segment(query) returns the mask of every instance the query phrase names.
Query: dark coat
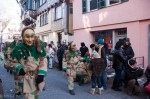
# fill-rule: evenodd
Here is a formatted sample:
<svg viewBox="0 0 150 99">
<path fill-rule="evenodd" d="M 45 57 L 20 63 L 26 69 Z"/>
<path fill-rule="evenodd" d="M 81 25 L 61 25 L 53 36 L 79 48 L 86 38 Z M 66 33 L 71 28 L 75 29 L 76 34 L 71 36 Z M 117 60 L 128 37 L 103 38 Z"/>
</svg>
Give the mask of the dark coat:
<svg viewBox="0 0 150 99">
<path fill-rule="evenodd" d="M 124 49 L 124 55 L 126 58 L 128 60 L 134 57 L 134 52 L 131 46 L 132 45 L 126 45 L 128 46 L 124 46 L 123 51 Z"/>
<path fill-rule="evenodd" d="M 62 60 L 63 59 L 63 55 L 66 49 L 65 45 L 62 45 L 57 51 L 57 56 L 58 60 Z"/>
<path fill-rule="evenodd" d="M 145 86 L 149 84 L 150 82 L 150 66 L 148 66 L 145 72 L 145 75 L 147 79 L 146 83 L 143 85 Z"/>
<path fill-rule="evenodd" d="M 119 50 L 115 50 L 113 56 L 113 69 L 118 70 L 122 70 L 125 63 L 125 60 L 121 51 Z"/>
<path fill-rule="evenodd" d="M 85 53 L 90 50 L 85 46 L 82 47 L 80 47 L 81 56 L 84 57 Z"/>
<path fill-rule="evenodd" d="M 107 59 L 109 55 L 109 53 L 108 49 L 107 49 L 103 46 L 101 49 L 101 58 L 103 58 L 105 63 L 105 68 L 107 65 Z"/>
<path fill-rule="evenodd" d="M 104 59 L 102 58 L 95 58 L 91 60 L 90 63 L 89 67 L 92 72 L 92 76 L 101 76 L 102 72 L 104 71 L 105 67 Z"/>
<path fill-rule="evenodd" d="M 143 69 L 139 68 L 134 69 L 129 66 L 128 65 L 125 71 L 125 75 L 127 83 L 129 80 L 135 79 L 136 81 L 136 85 L 139 85 L 137 81 L 137 78 L 142 76 L 144 71 Z"/>
</svg>

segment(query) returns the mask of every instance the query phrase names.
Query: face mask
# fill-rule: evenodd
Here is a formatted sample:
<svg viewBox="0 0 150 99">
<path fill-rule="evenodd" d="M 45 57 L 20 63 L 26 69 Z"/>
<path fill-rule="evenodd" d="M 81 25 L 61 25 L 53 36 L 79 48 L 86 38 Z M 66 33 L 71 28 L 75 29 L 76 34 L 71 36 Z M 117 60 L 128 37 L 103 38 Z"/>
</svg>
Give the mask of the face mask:
<svg viewBox="0 0 150 99">
<path fill-rule="evenodd" d="M 76 44 L 73 42 L 71 45 L 71 49 L 72 51 L 76 51 Z"/>
<path fill-rule="evenodd" d="M 28 46 L 32 46 L 34 42 L 35 38 L 35 34 L 33 30 L 32 29 L 28 29 L 24 31 L 23 36 L 23 42 Z"/>
</svg>

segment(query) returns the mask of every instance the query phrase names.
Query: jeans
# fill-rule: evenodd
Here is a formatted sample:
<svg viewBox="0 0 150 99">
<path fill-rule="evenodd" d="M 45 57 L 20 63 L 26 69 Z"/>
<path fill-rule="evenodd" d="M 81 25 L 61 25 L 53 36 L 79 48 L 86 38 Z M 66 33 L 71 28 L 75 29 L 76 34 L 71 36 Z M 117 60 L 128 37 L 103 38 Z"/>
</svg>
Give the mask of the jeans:
<svg viewBox="0 0 150 99">
<path fill-rule="evenodd" d="M 102 86 L 106 91 L 107 87 L 107 74 L 106 70 L 104 70 L 101 76 L 101 82 Z"/>
<path fill-rule="evenodd" d="M 98 85 L 98 88 L 101 88 L 101 80 L 100 76 L 93 76 L 91 77 L 92 83 L 92 88 L 96 88 L 96 85 Z"/>
</svg>

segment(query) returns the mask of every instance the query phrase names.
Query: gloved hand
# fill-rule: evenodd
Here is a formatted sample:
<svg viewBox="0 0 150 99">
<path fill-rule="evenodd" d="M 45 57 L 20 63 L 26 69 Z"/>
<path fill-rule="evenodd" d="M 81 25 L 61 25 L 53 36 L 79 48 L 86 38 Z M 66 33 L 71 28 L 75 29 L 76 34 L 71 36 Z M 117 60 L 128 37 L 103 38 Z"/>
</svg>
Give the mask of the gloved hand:
<svg viewBox="0 0 150 99">
<path fill-rule="evenodd" d="M 23 68 L 21 68 L 19 72 L 19 76 L 20 75 L 24 76 L 26 74 Z"/>
<path fill-rule="evenodd" d="M 37 86 L 38 85 L 42 82 L 44 81 L 44 75 L 38 75 L 36 81 Z"/>
</svg>

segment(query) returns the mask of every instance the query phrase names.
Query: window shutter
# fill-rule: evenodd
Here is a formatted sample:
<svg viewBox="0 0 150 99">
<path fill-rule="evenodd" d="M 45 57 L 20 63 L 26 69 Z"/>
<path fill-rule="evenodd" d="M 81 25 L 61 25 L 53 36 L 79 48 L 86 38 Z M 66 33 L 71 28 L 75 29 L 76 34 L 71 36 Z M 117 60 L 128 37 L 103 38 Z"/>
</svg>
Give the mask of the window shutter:
<svg viewBox="0 0 150 99">
<path fill-rule="evenodd" d="M 82 11 L 83 13 L 87 12 L 87 0 L 82 0 Z"/>
</svg>

